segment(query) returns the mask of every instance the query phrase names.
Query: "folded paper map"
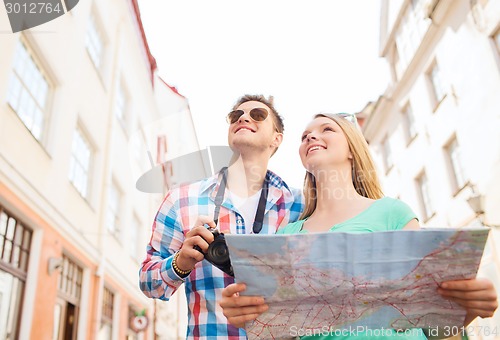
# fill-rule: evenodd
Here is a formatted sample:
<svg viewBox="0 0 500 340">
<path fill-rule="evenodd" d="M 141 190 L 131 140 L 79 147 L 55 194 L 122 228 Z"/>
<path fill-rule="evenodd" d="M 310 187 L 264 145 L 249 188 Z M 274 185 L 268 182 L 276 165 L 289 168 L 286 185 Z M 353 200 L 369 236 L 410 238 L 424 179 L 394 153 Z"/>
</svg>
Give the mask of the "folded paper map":
<svg viewBox="0 0 500 340">
<path fill-rule="evenodd" d="M 462 326 L 466 312 L 456 304 L 441 297 L 437 292 L 438 285 L 444 281 L 475 278 L 489 232 L 488 228 L 445 229 L 425 229 L 417 231 L 389 231 L 369 233 L 343 233 L 337 232 L 288 235 L 225 235 L 236 280 L 247 284 L 247 290 L 242 294 L 264 296 L 270 308 L 256 320 L 247 324 L 246 330 L 249 339 L 269 339 L 290 338 L 292 329 L 315 331 L 362 327 L 369 329 L 403 329 L 454 326 Z"/>
</svg>

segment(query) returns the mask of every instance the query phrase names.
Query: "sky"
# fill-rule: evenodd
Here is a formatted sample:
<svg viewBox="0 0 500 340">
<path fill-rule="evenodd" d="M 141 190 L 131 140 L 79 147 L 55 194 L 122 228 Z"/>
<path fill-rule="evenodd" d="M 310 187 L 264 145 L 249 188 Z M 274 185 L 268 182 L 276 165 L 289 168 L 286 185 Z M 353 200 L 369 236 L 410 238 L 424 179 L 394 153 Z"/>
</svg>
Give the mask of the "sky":
<svg viewBox="0 0 500 340">
<path fill-rule="evenodd" d="M 285 133 L 283 144 L 271 159 L 269 168 L 280 175 L 290 186 L 301 187 L 305 171 L 302 166 L 298 154 L 301 133 L 314 114 L 321 112 L 360 112 L 369 101 L 375 101 L 386 89 L 389 79 L 388 63 L 379 54 L 380 0 L 316 0 L 310 1 L 286 0 L 249 1 L 233 0 L 189 0 L 183 1 L 161 0 L 139 0 L 142 20 L 151 52 L 157 61 L 159 75 L 188 99 L 200 146 L 227 145 L 227 127 L 225 117 L 240 96 L 247 93 L 274 96 L 276 109 L 284 117 Z"/>
</svg>

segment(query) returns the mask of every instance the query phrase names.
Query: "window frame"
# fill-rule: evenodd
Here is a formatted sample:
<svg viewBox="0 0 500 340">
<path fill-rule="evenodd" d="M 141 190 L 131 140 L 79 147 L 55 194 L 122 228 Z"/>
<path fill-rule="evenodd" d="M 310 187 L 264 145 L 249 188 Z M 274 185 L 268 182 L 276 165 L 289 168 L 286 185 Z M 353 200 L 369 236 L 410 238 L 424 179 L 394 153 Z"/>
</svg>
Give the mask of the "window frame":
<svg viewBox="0 0 500 340">
<path fill-rule="evenodd" d="M 45 67 L 43 62 L 26 39 L 22 38 L 18 40 L 11 72 L 9 78 L 6 99 L 6 103 L 19 119 L 37 142 L 43 145 L 46 144 L 48 133 L 48 122 L 50 118 L 50 109 L 53 96 L 55 89 L 55 84 Z M 25 105 L 30 105 L 33 113 L 24 117 L 21 114 L 21 109 L 26 109 Z M 45 92 L 42 104 L 40 101 L 40 91 Z M 26 80 L 25 78 L 30 71 L 36 72 L 31 74 L 31 79 Z M 33 79 L 41 81 L 33 88 Z M 29 102 L 23 105 L 22 97 L 26 97 Z M 35 113 L 40 111 L 40 117 L 38 120 Z M 24 57 L 19 54 L 24 52 Z M 31 118 L 31 123 L 27 120 Z M 20 71 L 17 69 L 23 67 Z M 17 81 L 17 85 L 13 84 Z M 35 129 L 38 128 L 39 132 Z"/>
<path fill-rule="evenodd" d="M 106 216 L 106 230 L 111 234 L 118 240 L 120 235 L 122 231 L 119 227 L 122 204 L 123 191 L 120 187 L 115 180 L 111 180 L 108 192 L 108 200 Z M 117 206 L 115 207 L 111 206 L 111 201 L 114 191 L 117 195 Z M 113 214 L 113 228 L 110 228 L 109 222 L 111 218 L 109 214 Z"/>
<path fill-rule="evenodd" d="M 441 68 L 440 67 L 436 60 L 433 60 L 431 64 L 427 70 L 426 75 L 427 81 L 429 85 L 429 89 L 431 93 L 431 101 L 433 104 L 433 112 L 435 112 L 439 106 L 444 100 L 447 96 L 448 91 L 447 90 L 443 80 Z"/>
<path fill-rule="evenodd" d="M 111 333 L 112 335 L 113 323 L 113 318 L 115 305 L 114 301 L 115 299 L 115 295 L 113 292 L 113 290 L 105 285 L 103 288 L 102 308 L 101 319 L 101 324 L 102 324 L 106 323 L 110 325 Z"/>
<path fill-rule="evenodd" d="M 79 123 L 73 134 L 72 144 L 71 149 L 70 164 L 68 178 L 72 185 L 82 198 L 89 202 L 90 202 L 91 191 L 92 169 L 93 167 L 95 150 L 91 141 L 88 135 Z M 79 136 L 84 145 L 88 147 L 88 160 L 87 169 L 84 169 L 86 174 L 85 183 L 85 192 L 82 192 L 79 187 L 79 184 L 75 183 L 77 181 L 71 176 L 76 176 L 75 171 L 75 166 L 74 161 L 76 161 L 74 150 L 75 146 L 75 136 Z M 81 160 L 77 160 L 79 166 L 83 167 L 80 161 Z"/>
<path fill-rule="evenodd" d="M 114 115 L 115 117 L 126 134 L 128 134 L 128 130 L 129 112 L 130 99 L 129 92 L 123 81 L 119 81 L 118 84 L 115 96 L 114 109 Z M 123 103 L 120 103 L 120 98 L 123 98 Z M 121 111 L 121 115 L 118 115 L 117 111 Z"/>
<path fill-rule="evenodd" d="M 137 121 L 137 127 L 136 131 L 132 134 L 129 140 L 129 144 L 131 155 L 130 156 L 140 169 L 144 169 L 146 166 L 151 164 L 146 164 L 147 161 L 146 158 L 149 154 L 147 140 L 146 136 L 143 131 L 142 125 L 140 121 Z"/>
<path fill-rule="evenodd" d="M 77 333 L 79 327 L 81 303 L 83 292 L 84 268 L 68 254 L 65 251 L 62 255 L 62 264 L 57 281 L 57 297 L 56 302 L 54 305 L 54 318 L 56 314 L 56 307 L 61 306 L 59 317 L 60 317 L 59 321 L 54 319 L 54 325 L 59 325 L 59 328 L 53 330 L 54 334 L 53 337 L 58 336 L 58 339 L 66 338 L 68 337 L 67 330 L 65 327 L 65 321 L 70 313 L 70 317 L 74 317 L 74 325 L 71 329 L 72 333 L 68 335 L 73 339 L 76 339 Z"/>
<path fill-rule="evenodd" d="M 106 51 L 108 39 L 107 40 L 106 34 L 103 27 L 102 21 L 100 17 L 95 9 L 93 9 L 90 14 L 88 18 L 86 30 L 85 35 L 85 48 L 93 66 L 101 78 L 101 76 L 105 66 Z M 96 42 L 100 43 L 99 51 L 95 51 L 96 47 L 95 44 Z"/>
<path fill-rule="evenodd" d="M 400 112 L 402 113 L 403 119 L 404 131 L 406 139 L 406 144 L 407 148 L 418 136 L 418 131 L 416 127 L 415 115 L 414 115 L 412 106 L 408 100 L 403 106 Z"/>
<path fill-rule="evenodd" d="M 383 139 L 381 144 L 382 146 L 382 152 L 384 165 L 385 169 L 385 173 L 386 175 L 391 171 L 394 166 L 394 164 L 393 151 L 391 146 L 390 141 L 389 135 L 386 135 Z"/>
<path fill-rule="evenodd" d="M 11 317 L 13 322 L 7 324 L 7 329 L 14 338 L 19 337 L 21 330 L 20 326 L 23 312 L 23 307 L 26 291 L 27 277 L 29 268 L 30 254 L 33 243 L 34 235 L 34 230 L 25 224 L 7 209 L 0 204 L 0 237 L 1 241 L 0 254 L 0 271 L 12 277 L 12 286 L 17 286 L 18 291 L 18 295 L 10 293 L 8 307 L 7 322 Z M 6 240 L 11 243 L 10 254 L 8 261 L 4 261 Z M 16 247 L 17 247 L 19 256 L 18 261 L 13 262 Z M 23 252 L 26 253 L 25 260 L 21 260 Z M 9 238 L 9 232 L 12 227 L 13 231 Z M 15 312 L 13 316 L 9 315 L 11 311 Z M 21 240 L 18 238 L 21 233 Z"/>
<path fill-rule="evenodd" d="M 137 214 L 135 212 L 133 215 L 132 221 L 133 222 L 129 224 L 130 227 L 128 231 L 128 240 L 127 244 L 128 244 L 127 250 L 130 256 L 136 261 L 138 260 L 140 255 L 139 252 L 139 242 L 138 238 L 140 234 L 140 227 L 142 223 Z"/>
<path fill-rule="evenodd" d="M 416 176 L 415 181 L 417 188 L 419 203 L 421 209 L 422 219 L 424 223 L 430 220 L 436 213 L 430 190 L 429 181 L 428 177 L 425 170 L 423 170 Z"/>
<path fill-rule="evenodd" d="M 461 156 L 462 150 L 455 134 L 443 147 L 446 158 L 446 160 L 450 174 L 450 180 L 452 195 L 455 196 L 469 184 L 470 180 L 467 175 Z M 454 149 L 457 152 L 452 153 Z"/>
<path fill-rule="evenodd" d="M 431 23 L 431 20 L 425 16 L 424 5 L 422 0 L 411 0 L 403 10 L 404 11 L 398 28 L 395 35 L 395 43 L 398 50 L 401 74 L 399 79 L 403 77 L 408 67 L 412 62 L 420 46 Z"/>
</svg>

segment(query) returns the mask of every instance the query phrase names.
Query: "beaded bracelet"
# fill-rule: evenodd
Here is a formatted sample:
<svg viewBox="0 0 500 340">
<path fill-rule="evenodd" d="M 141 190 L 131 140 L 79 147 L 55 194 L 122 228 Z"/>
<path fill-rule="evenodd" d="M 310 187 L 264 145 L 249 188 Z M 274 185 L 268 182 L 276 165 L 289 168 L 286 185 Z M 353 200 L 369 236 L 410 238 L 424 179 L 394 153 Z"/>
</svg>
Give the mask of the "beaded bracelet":
<svg viewBox="0 0 500 340">
<path fill-rule="evenodd" d="M 179 255 L 179 252 L 177 252 L 174 256 L 174 258 L 172 262 L 172 266 L 177 275 L 178 275 L 183 278 L 187 276 L 192 270 L 182 270 L 178 267 L 176 262 Z"/>
</svg>

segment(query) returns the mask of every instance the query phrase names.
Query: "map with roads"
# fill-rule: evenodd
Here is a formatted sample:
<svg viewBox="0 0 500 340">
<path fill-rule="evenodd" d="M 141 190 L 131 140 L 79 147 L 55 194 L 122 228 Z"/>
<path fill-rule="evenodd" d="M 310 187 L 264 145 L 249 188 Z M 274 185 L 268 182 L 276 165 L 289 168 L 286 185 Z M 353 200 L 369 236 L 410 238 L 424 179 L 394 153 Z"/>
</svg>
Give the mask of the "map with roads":
<svg viewBox="0 0 500 340">
<path fill-rule="evenodd" d="M 456 229 L 445 228 L 414 231 L 393 231 L 369 233 L 341 233 L 337 232 L 288 235 L 225 235 L 236 280 L 248 284 L 244 295 L 263 295 L 270 308 L 256 320 L 246 325 L 248 339 L 269 339 L 290 338 L 292 329 L 304 332 L 362 327 L 369 329 L 403 329 L 450 326 L 461 326 L 466 312 L 455 304 L 442 298 L 437 292 L 438 285 L 443 281 L 472 278 L 476 275 L 488 234 L 489 228 L 468 228 Z"/>
</svg>

